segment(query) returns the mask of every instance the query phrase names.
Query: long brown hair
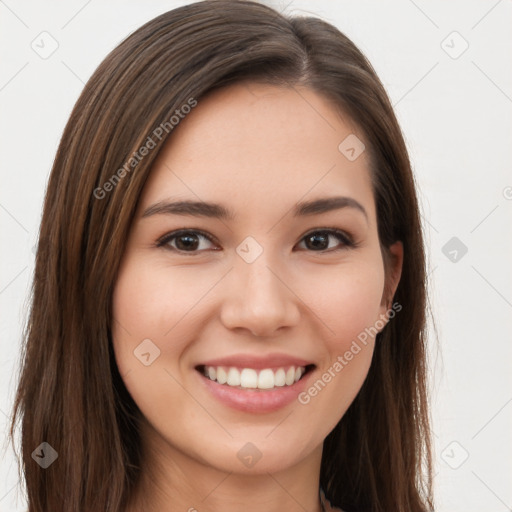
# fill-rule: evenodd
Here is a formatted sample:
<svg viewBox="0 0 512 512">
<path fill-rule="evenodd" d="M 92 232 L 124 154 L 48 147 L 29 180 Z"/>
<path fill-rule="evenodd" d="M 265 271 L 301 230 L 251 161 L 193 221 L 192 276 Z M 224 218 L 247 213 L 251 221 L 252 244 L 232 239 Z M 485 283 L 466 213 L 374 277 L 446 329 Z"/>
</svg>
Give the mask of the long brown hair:
<svg viewBox="0 0 512 512">
<path fill-rule="evenodd" d="M 83 89 L 64 131 L 47 187 L 38 244 L 29 316 L 24 331 L 21 371 L 11 425 L 11 440 L 21 419 L 21 462 L 30 512 L 118 512 L 126 506 L 139 475 L 141 413 L 125 388 L 114 359 L 110 329 L 112 325 L 112 291 L 137 203 L 156 156 L 172 132 L 169 120 L 177 110 L 217 88 L 245 79 L 289 87 L 303 85 L 334 101 L 362 130 L 369 145 L 380 242 L 384 252 L 397 239 L 403 242 L 405 255 L 401 278 L 394 298 L 403 308 L 377 337 L 374 356 L 366 381 L 350 408 L 324 442 L 320 483 L 331 503 L 344 509 L 383 512 L 424 512 L 433 508 L 425 336 L 426 282 L 423 241 L 413 175 L 402 134 L 385 91 L 369 62 L 348 38 L 326 22 L 310 17 L 285 17 L 269 7 L 252 1 L 207 0 L 166 12 L 135 31 L 106 57 Z M 44 441 L 58 452 L 58 460 L 45 470 L 33 461 L 32 452 Z M 162 125 L 160 138 L 153 136 L 154 147 L 134 163 L 132 159 Z"/>
</svg>

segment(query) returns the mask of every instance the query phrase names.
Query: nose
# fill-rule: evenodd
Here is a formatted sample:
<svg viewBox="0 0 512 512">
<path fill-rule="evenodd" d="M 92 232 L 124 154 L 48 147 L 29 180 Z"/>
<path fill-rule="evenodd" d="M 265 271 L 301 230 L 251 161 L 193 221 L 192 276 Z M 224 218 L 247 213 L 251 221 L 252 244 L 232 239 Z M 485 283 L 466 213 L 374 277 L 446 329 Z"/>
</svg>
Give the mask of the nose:
<svg viewBox="0 0 512 512">
<path fill-rule="evenodd" d="M 264 251 L 255 262 L 249 263 L 240 258 L 236 261 L 233 269 L 227 276 L 226 294 L 221 309 L 221 321 L 226 328 L 234 330 L 243 329 L 250 331 L 253 335 L 263 337 L 271 337 L 287 327 L 292 327 L 298 324 L 300 317 L 299 304 L 300 300 L 294 292 L 285 274 L 275 263 L 271 264 Z"/>
</svg>

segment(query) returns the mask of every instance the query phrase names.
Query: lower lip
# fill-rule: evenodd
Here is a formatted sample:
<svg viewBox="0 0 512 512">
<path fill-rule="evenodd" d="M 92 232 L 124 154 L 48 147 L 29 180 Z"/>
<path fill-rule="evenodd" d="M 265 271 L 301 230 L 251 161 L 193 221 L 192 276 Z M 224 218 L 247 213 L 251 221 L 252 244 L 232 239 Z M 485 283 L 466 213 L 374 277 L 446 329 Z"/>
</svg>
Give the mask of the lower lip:
<svg viewBox="0 0 512 512">
<path fill-rule="evenodd" d="M 251 413 L 267 413 L 276 411 L 292 403 L 305 388 L 308 380 L 313 371 L 309 371 L 298 381 L 291 386 L 275 387 L 269 390 L 261 390 L 249 389 L 245 390 L 229 386 L 224 384 L 220 384 L 197 372 L 201 380 L 213 396 L 225 405 L 238 410 Z"/>
</svg>

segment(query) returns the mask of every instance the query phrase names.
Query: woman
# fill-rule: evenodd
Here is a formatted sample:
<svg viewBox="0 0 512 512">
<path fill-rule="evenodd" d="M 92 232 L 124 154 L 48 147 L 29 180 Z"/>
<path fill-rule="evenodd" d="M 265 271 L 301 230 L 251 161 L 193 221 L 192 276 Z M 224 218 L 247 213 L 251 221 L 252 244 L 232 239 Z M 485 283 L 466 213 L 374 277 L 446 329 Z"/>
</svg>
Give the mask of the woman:
<svg viewBox="0 0 512 512">
<path fill-rule="evenodd" d="M 313 18 L 287 18 L 268 7 L 248 1 L 211 0 L 182 7 L 159 16 L 128 37 L 103 62 L 86 85 L 64 131 L 47 190 L 38 246 L 31 313 L 11 432 L 20 418 L 23 462 L 30 511 L 86 511 L 263 510 L 424 511 L 432 509 L 430 444 L 426 385 L 425 312 L 426 304 L 424 254 L 414 181 L 401 132 L 385 92 L 370 64 L 349 39 L 329 24 Z"/>
</svg>

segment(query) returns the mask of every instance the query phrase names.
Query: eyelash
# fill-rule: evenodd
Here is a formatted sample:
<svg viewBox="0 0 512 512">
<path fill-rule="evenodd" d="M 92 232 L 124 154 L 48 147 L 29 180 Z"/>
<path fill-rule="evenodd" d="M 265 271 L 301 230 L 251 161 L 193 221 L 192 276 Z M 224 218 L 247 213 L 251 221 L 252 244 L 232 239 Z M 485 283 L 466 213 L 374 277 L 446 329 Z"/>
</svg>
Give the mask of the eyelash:
<svg viewBox="0 0 512 512">
<path fill-rule="evenodd" d="M 310 250 L 309 252 L 318 253 L 329 253 L 358 247 L 359 244 L 346 232 L 336 228 L 318 228 L 307 233 L 301 238 L 300 243 L 309 236 L 320 233 L 335 236 L 343 245 L 342 247 L 331 249 L 325 249 L 317 251 Z M 203 237 L 215 244 L 217 244 L 215 238 L 202 230 L 194 229 L 182 229 L 166 234 L 156 241 L 156 247 L 163 247 L 179 254 L 196 255 L 201 253 L 204 251 L 186 251 L 175 248 L 168 245 L 170 241 L 177 238 L 182 235 L 189 234 L 195 234 Z"/>
</svg>

